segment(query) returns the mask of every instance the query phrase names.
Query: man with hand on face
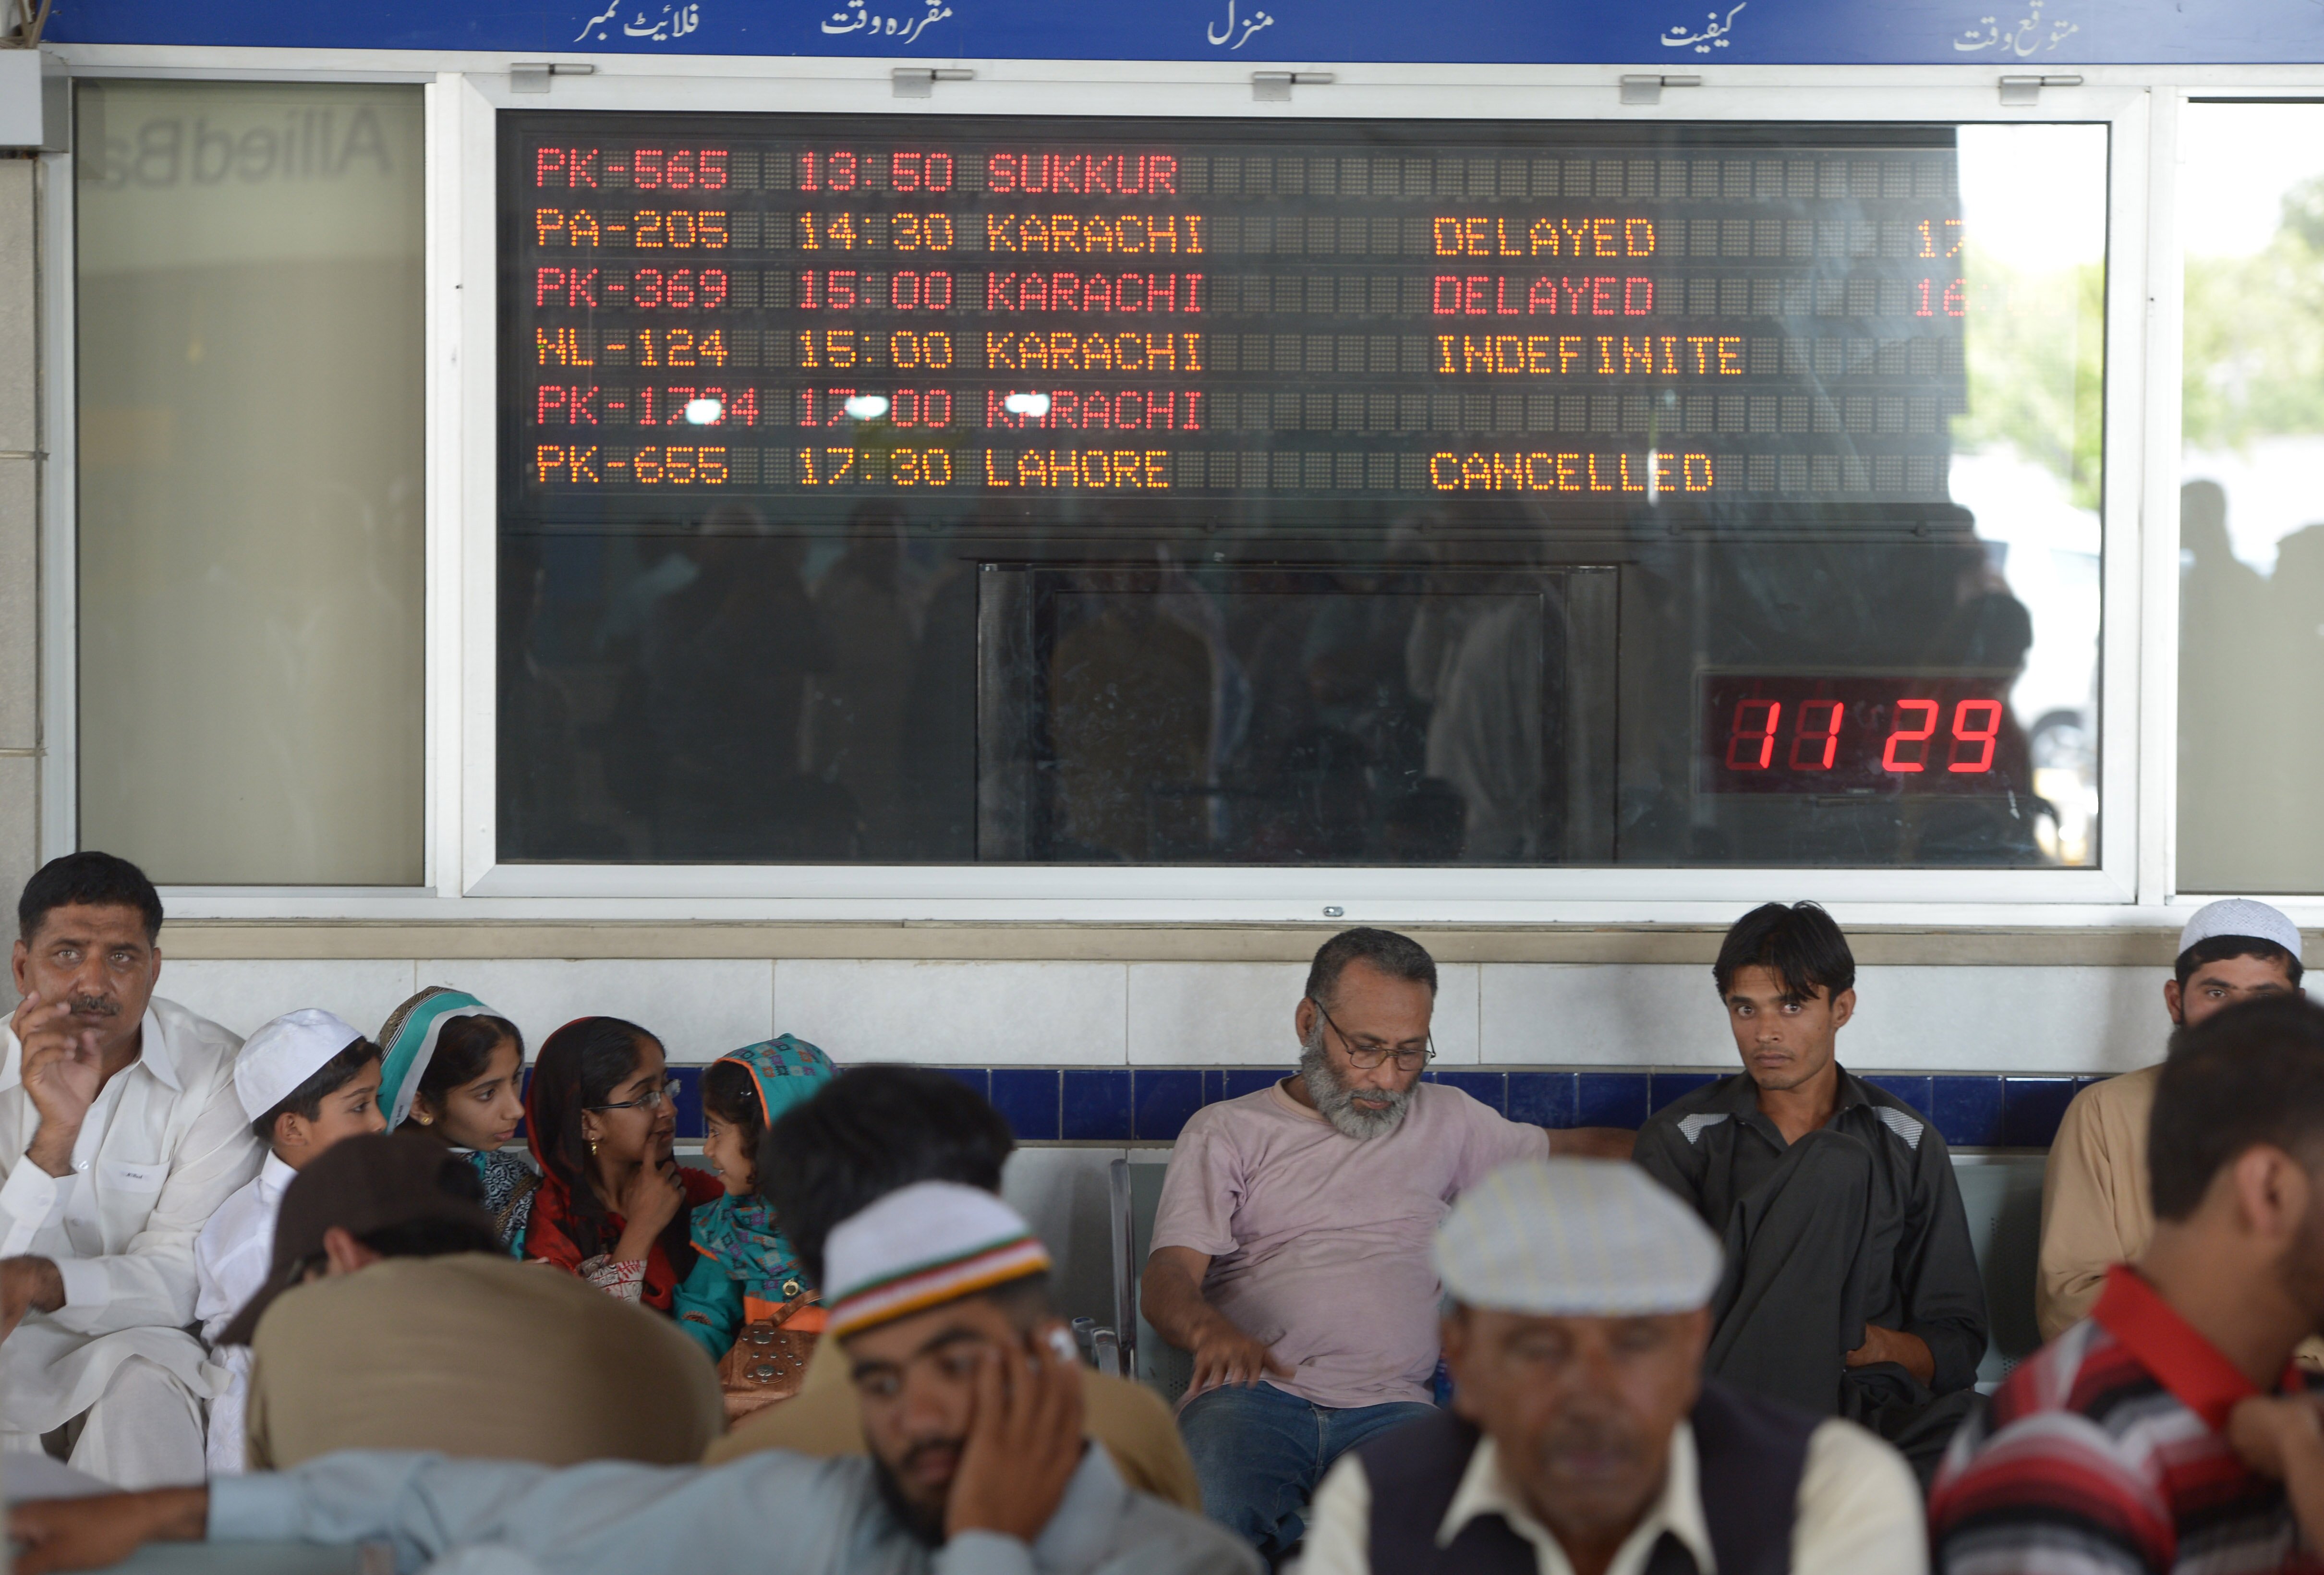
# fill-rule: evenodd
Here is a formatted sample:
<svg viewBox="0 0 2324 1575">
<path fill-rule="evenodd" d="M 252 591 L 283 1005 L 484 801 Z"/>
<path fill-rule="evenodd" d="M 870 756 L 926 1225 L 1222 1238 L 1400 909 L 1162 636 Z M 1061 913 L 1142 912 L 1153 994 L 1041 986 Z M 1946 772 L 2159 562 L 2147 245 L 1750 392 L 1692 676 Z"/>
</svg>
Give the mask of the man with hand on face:
<svg viewBox="0 0 2324 1575">
<path fill-rule="evenodd" d="M 2146 1145 L 2161 1067 L 2160 1064 L 2087 1087 L 2068 1106 L 2050 1150 L 2045 1168 L 2035 1312 L 2043 1340 L 2054 1339 L 2091 1310 L 2102 1292 L 2111 1265 L 2137 1259 L 2153 1234 L 2154 1218 L 2147 1186 Z M 2241 1000 L 2298 994 L 2302 975 L 2301 933 L 2282 913 L 2263 902 L 2230 898 L 2200 908 L 2181 932 L 2173 978 L 2163 982 L 2163 1000 L 2173 1027 L 2191 1027 Z"/>
<path fill-rule="evenodd" d="M 1900 1457 L 1859 1426 L 1734 1392 L 1701 1373 L 1711 1319 L 1705 1303 L 1720 1274 L 1719 1246 L 1693 1215 L 1630 1165 L 1582 1159 L 1518 1163 L 1498 1171 L 1460 1200 L 1436 1236 L 1435 1261 L 1452 1305 L 1443 1321 L 1443 1349 L 1456 1385 L 1452 1407 L 1374 1438 L 1341 1460 L 1317 1494 L 1301 1575 L 1923 1575 L 1927 1557 L 1919 1488 Z"/>
<path fill-rule="evenodd" d="M 1220 1528 L 1124 1486 L 1108 1454 L 1084 1438 L 1073 1338 L 1046 1305 L 1047 1252 L 1019 1215 L 982 1189 L 931 1181 L 896 1191 L 836 1227 L 827 1245 L 828 1337 L 845 1349 L 872 1454 L 819 1460 L 766 1451 L 719 1467 L 659 1468 L 605 1461 L 562 1469 L 409 1453 L 343 1451 L 292 1471 L 225 1478 L 207 1488 L 16 1506 L 9 1533 L 25 1545 L 17 1575 L 108 1566 L 147 1540 L 303 1541 L 343 1545 L 391 1539 L 406 1570 L 469 1548 L 496 1574 L 623 1575 L 699 1570 L 800 1575 L 1250 1575 L 1253 1556 Z"/>
<path fill-rule="evenodd" d="M 1854 961 L 1839 926 L 1815 904 L 1769 904 L 1749 912 L 1728 933 L 1712 972 L 1745 1071 L 1683 1096 L 1653 1116 L 1637 1137 L 1637 1161 L 1693 1209 L 1724 1240 L 1727 1266 L 1716 1297 L 1705 1370 L 1738 1388 L 1863 1423 L 1895 1444 L 1927 1478 L 1975 1396 L 1973 1382 L 1987 1340 L 1983 1285 L 1944 1141 L 1926 1118 L 1882 1089 L 1846 1073 L 1836 1060 L 1836 1036 L 1855 1009 Z"/>
<path fill-rule="evenodd" d="M 1588 1129 L 1555 1133 L 1508 1120 L 1455 1088 L 1419 1081 L 1434 1052 L 1430 1028 L 1437 978 L 1433 959 L 1416 942 L 1388 931 L 1358 927 L 1333 937 L 1315 954 L 1295 1021 L 1303 1051 L 1299 1073 L 1250 1095 L 1205 1107 L 1186 1124 L 1167 1170 L 1142 1284 L 1142 1312 L 1163 1338 L 1194 1354 L 1194 1374 L 1180 1421 L 1207 1514 L 1278 1561 L 1301 1540 L 1306 1503 L 1335 1458 L 1367 1437 L 1427 1412 L 1438 1358 L 1436 1274 L 1428 1258 L 1430 1236 L 1459 1193 L 1499 1165 L 1582 1147 L 1627 1154 L 1629 1134 Z"/>
<path fill-rule="evenodd" d="M 761 1137 L 758 1184 L 812 1284 L 824 1284 L 827 1241 L 839 1224 L 891 1193 L 924 1181 L 950 1182 L 1001 1194 L 1005 1162 L 1016 1145 L 1008 1122 L 982 1095 L 939 1068 L 875 1064 L 849 1068 L 807 1101 L 788 1110 Z M 1080 1370 L 1084 1432 L 1106 1449 L 1128 1486 L 1191 1510 L 1202 1508 L 1194 1473 L 1167 1406 L 1153 1388 L 1084 1366 Z M 864 1453 L 866 1446 L 862 1409 L 837 1341 L 818 1341 L 795 1396 L 740 1421 L 705 1451 L 703 1463 L 716 1465 L 758 1451 L 778 1449 L 817 1456 Z"/>
<path fill-rule="evenodd" d="M 0 1043 L 0 1450 L 49 1450 L 89 1474 L 124 1487 L 200 1480 L 204 1465 L 203 1405 L 217 1374 L 185 1327 L 195 1319 L 197 1237 L 216 1209 L 257 1173 L 263 1155 L 232 1083 L 236 1036 L 152 993 L 161 968 L 161 903 L 134 864 L 87 851 L 52 861 L 32 878 L 20 898 L 12 975 L 22 999 Z"/>
</svg>

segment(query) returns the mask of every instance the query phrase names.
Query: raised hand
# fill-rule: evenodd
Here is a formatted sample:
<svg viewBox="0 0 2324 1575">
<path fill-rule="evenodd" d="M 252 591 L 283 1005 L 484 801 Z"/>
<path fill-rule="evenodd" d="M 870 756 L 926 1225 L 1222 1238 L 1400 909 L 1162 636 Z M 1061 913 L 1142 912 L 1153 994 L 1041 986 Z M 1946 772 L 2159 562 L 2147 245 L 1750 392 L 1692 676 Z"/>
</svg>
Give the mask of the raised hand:
<svg viewBox="0 0 2324 1575">
<path fill-rule="evenodd" d="M 75 1028 L 69 1001 L 45 1001 L 36 991 L 21 1001 L 10 1023 L 22 1048 L 22 1082 L 42 1120 L 27 1154 L 52 1175 L 63 1175 L 69 1170 L 71 1148 L 103 1081 L 102 1055 L 96 1030 Z"/>
<path fill-rule="evenodd" d="M 2282 1480 L 2288 1475 L 2295 1456 L 2324 1452 L 2324 1420 L 2314 1401 L 2303 1395 L 2286 1397 L 2251 1397 L 2238 1403 L 2229 1415 L 2227 1440 L 2248 1466 L 2264 1475 Z"/>
<path fill-rule="evenodd" d="M 60 1275 L 52 1259 L 34 1257 L 20 1257 L 0 1259 L 0 1342 L 11 1335 L 28 1312 L 53 1312 L 64 1304 L 64 1291 Z"/>
<path fill-rule="evenodd" d="M 946 1537 L 981 1529 L 1031 1543 L 1053 1516 L 1083 1456 L 1082 1390 L 1078 1360 L 1060 1355 L 1047 1337 L 1051 1324 L 1032 1331 L 1022 1349 L 992 1348 L 982 1353 L 975 1379 L 975 1408 L 945 1509 Z"/>
</svg>

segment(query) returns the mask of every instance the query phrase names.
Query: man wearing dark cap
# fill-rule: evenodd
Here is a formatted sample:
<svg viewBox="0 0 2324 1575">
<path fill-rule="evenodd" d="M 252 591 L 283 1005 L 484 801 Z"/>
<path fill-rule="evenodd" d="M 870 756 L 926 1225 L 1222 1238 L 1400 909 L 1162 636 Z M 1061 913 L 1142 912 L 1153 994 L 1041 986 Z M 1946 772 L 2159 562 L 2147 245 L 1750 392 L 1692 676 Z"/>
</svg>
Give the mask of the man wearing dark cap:
<svg viewBox="0 0 2324 1575">
<path fill-rule="evenodd" d="M 340 1449 L 412 1449 L 560 1465 L 606 1457 L 672 1464 L 694 1460 L 724 1423 L 718 1385 L 697 1349 L 667 1320 L 606 1296 L 582 1282 L 511 1259 L 479 1202 L 474 1170 L 438 1143 L 406 1134 L 343 1139 L 300 1171 L 283 1193 L 268 1282 L 221 1334 L 220 1344 L 251 1344 L 255 1357 L 247 1417 L 249 1464 L 260 1469 L 286 1469 Z"/>
</svg>

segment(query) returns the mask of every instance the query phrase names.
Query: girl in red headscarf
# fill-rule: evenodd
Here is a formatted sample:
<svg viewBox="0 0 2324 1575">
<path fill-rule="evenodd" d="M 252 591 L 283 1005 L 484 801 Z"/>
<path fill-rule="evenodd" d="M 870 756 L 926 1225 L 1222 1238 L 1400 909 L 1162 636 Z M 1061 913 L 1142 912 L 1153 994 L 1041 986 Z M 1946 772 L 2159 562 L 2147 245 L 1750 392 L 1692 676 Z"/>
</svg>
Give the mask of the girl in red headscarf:
<svg viewBox="0 0 2324 1575">
<path fill-rule="evenodd" d="M 674 1163 L 675 1112 L 667 1082 L 663 1045 L 645 1029 L 620 1018 L 580 1018 L 553 1033 L 542 1045 L 526 1097 L 529 1141 L 543 1176 L 525 1236 L 524 1256 L 582 1276 L 619 1299 L 636 1301 L 667 1314 L 685 1270 L 692 1266 L 691 1210 L 724 1195 L 718 1179 Z"/>
</svg>

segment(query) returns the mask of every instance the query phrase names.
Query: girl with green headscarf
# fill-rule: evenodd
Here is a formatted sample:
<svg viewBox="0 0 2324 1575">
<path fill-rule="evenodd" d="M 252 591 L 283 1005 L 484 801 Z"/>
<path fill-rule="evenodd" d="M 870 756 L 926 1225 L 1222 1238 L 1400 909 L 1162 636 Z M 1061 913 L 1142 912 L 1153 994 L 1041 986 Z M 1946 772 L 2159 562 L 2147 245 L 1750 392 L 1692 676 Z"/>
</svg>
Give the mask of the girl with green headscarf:
<svg viewBox="0 0 2324 1575">
<path fill-rule="evenodd" d="M 540 1177 L 516 1132 L 522 1117 L 523 1040 L 519 1027 L 470 994 L 433 985 L 402 1003 L 383 1025 L 379 1041 L 385 1048 L 379 1102 L 392 1129 L 426 1135 L 465 1155 L 480 1176 L 485 1203 L 512 1256 L 519 1257 Z"/>
<path fill-rule="evenodd" d="M 701 1342 L 715 1361 L 724 1358 L 746 1323 L 779 1321 L 788 1329 L 812 1332 L 823 1327 L 823 1309 L 810 1304 L 816 1294 L 757 1187 L 757 1157 L 761 1138 L 784 1111 L 809 1098 L 834 1075 L 834 1067 L 819 1048 L 788 1035 L 724 1055 L 706 1071 L 701 1088 L 706 1129 L 704 1154 L 716 1165 L 726 1196 L 693 1211 L 692 1237 L 697 1260 L 677 1293 L 674 1310 L 680 1329 Z"/>
</svg>

